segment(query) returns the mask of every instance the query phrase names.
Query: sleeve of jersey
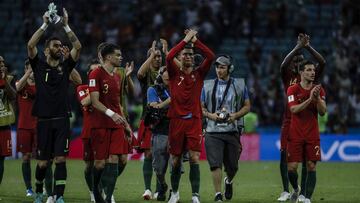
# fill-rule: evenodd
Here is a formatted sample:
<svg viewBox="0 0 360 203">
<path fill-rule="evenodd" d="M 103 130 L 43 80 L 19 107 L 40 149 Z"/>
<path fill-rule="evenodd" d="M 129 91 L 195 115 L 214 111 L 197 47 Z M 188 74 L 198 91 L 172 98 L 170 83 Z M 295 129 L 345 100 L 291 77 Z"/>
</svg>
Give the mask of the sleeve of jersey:
<svg viewBox="0 0 360 203">
<path fill-rule="evenodd" d="M 73 69 L 74 69 L 76 65 L 76 63 L 72 58 L 70 55 L 67 60 L 66 58 L 66 60 L 69 70 L 69 74 L 72 70 Z"/>
<path fill-rule="evenodd" d="M 294 86 L 292 86 L 288 88 L 287 93 L 287 101 L 289 108 L 295 105 L 297 105 L 297 101 L 295 97 L 296 90 Z"/>
<path fill-rule="evenodd" d="M 215 54 L 204 44 L 199 40 L 197 40 L 194 45 L 194 46 L 202 51 L 205 57 L 204 61 L 202 63 L 199 68 L 199 70 L 202 74 L 204 77 L 210 69 L 212 61 L 214 60 L 215 56 Z"/>
<path fill-rule="evenodd" d="M 159 98 L 157 94 L 155 89 L 153 87 L 149 87 L 147 91 L 147 103 L 149 104 L 155 102 L 159 102 L 160 99 Z"/>
<path fill-rule="evenodd" d="M 89 88 L 89 92 L 99 92 L 100 87 L 98 86 L 100 85 L 99 82 L 99 72 L 96 70 L 93 71 L 92 70 L 89 76 L 89 85 L 88 83 Z"/>
<path fill-rule="evenodd" d="M 168 70 L 169 77 L 171 77 L 175 76 L 178 67 L 177 66 L 174 62 L 174 59 L 179 52 L 185 47 L 186 43 L 185 41 L 182 41 L 179 43 L 174 47 L 170 50 L 166 58 L 167 72 Z"/>
<path fill-rule="evenodd" d="M 77 98 L 80 103 L 84 98 L 86 98 L 87 94 L 86 93 L 86 88 L 83 86 L 78 86 L 77 89 Z"/>
<path fill-rule="evenodd" d="M 31 59 L 29 56 L 28 60 L 29 58 L 29 62 L 33 71 L 36 71 L 37 67 L 37 64 L 39 60 L 39 54 L 37 53 L 35 57 Z"/>
</svg>

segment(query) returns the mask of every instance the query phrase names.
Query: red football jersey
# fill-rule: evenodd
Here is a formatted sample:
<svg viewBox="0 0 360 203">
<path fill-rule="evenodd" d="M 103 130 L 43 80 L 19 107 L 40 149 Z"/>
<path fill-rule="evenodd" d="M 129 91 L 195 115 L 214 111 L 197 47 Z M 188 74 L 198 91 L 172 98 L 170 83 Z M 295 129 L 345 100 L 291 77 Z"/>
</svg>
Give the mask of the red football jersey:
<svg viewBox="0 0 360 203">
<path fill-rule="evenodd" d="M 316 105 L 316 102 L 312 101 L 306 108 L 301 111 L 297 113 L 293 113 L 291 116 L 290 133 L 290 137 L 302 137 L 306 136 L 308 138 L 313 138 L 311 139 L 319 138 L 318 119 L 318 113 Z M 289 87 L 287 93 L 288 102 L 289 108 L 295 105 L 300 104 L 306 100 L 310 97 L 310 93 L 312 88 L 308 90 L 302 88 L 300 84 L 296 84 Z M 321 87 L 320 94 L 321 99 L 325 100 L 325 91 Z"/>
<path fill-rule="evenodd" d="M 282 76 L 282 81 L 285 93 L 286 94 L 289 87 L 300 82 L 301 79 L 300 74 L 296 73 L 295 73 L 289 68 L 285 68 L 284 72 Z M 287 102 L 285 102 L 285 110 L 283 116 L 284 121 L 286 119 L 288 119 L 290 122 L 291 117 L 291 113 L 288 104 L 287 106 Z"/>
<path fill-rule="evenodd" d="M 92 118 L 94 110 L 94 109 L 91 104 L 88 106 L 82 106 L 83 118 L 83 128 L 81 133 L 81 137 L 84 138 L 89 138 L 90 136 L 90 130 L 92 123 Z M 87 97 L 88 95 L 89 97 L 89 90 L 88 85 L 79 85 L 77 88 L 77 98 L 81 105 L 81 101 Z"/>
<path fill-rule="evenodd" d="M 35 85 L 31 85 L 27 84 L 22 88 L 22 90 L 17 93 L 17 99 L 19 111 L 18 128 L 27 129 L 35 129 L 36 127 L 37 122 L 37 118 L 33 116 L 32 115 L 33 102 L 34 102 L 36 90 Z"/>
<path fill-rule="evenodd" d="M 171 98 L 170 109 L 169 107 L 168 116 L 170 118 L 178 118 L 183 117 L 191 113 L 193 118 L 202 118 L 201 108 L 200 97 L 204 79 L 210 68 L 212 61 L 215 57 L 213 52 L 211 50 L 198 40 L 194 44 L 194 46 L 202 51 L 205 56 L 205 58 L 201 65 L 197 69 L 192 71 L 190 74 L 186 74 L 180 70 L 173 60 L 176 55 L 179 54 L 186 44 L 183 40 L 172 49 L 170 51 L 166 59 L 167 64 L 167 68 L 169 76 L 169 83 Z"/>
<path fill-rule="evenodd" d="M 120 77 L 116 74 L 111 75 L 105 71 L 103 67 L 99 67 L 91 72 L 89 76 L 89 92 L 99 92 L 99 101 L 108 108 L 122 116 L 120 108 L 120 102 L 121 90 L 120 86 L 121 82 L 120 81 Z M 120 128 L 121 126 L 116 124 L 112 119 L 103 113 L 96 110 L 94 115 L 96 122 L 93 121 L 92 128 Z"/>
</svg>

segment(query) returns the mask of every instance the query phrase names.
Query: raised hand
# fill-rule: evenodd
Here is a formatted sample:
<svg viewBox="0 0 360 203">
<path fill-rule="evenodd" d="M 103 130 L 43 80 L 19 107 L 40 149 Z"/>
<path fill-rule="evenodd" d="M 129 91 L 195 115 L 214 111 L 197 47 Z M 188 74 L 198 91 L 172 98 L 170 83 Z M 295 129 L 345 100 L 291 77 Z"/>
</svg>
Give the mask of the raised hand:
<svg viewBox="0 0 360 203">
<path fill-rule="evenodd" d="M 43 16 L 42 19 L 43 17 L 43 23 L 48 24 L 49 24 L 49 16 L 50 16 L 48 12 L 49 11 L 46 11 Z"/>
<path fill-rule="evenodd" d="M 317 85 L 315 86 L 314 86 L 310 93 L 310 98 L 313 100 L 318 100 L 320 97 L 320 93 L 321 85 Z"/>
<path fill-rule="evenodd" d="M 306 34 L 305 35 L 303 41 L 304 39 L 304 47 L 308 47 L 310 44 L 310 36 Z"/>
<path fill-rule="evenodd" d="M 186 36 L 184 38 L 185 43 L 186 42 L 190 42 L 192 39 L 197 33 L 197 31 L 195 30 L 189 29 L 191 30 L 185 30 Z"/>
<path fill-rule="evenodd" d="M 64 59 L 67 59 L 68 58 L 70 54 L 70 50 L 69 47 L 65 46 L 64 45 L 61 49 L 62 54 L 64 57 Z"/>
<path fill-rule="evenodd" d="M 155 55 L 156 45 L 156 41 L 155 39 L 152 43 L 152 45 L 150 49 L 150 56 L 154 56 Z"/>
<path fill-rule="evenodd" d="M 133 71 L 134 69 L 134 61 L 131 61 L 131 63 L 127 62 L 125 68 L 125 73 L 126 77 L 129 77 Z"/>
<path fill-rule="evenodd" d="M 68 25 L 68 14 L 65 8 L 63 8 L 63 19 L 62 20 L 64 21 L 62 21 L 65 27 L 66 26 Z"/>
<path fill-rule="evenodd" d="M 304 42 L 305 35 L 302 33 L 301 32 L 298 36 L 297 41 L 297 46 L 301 47 L 301 48 L 305 47 L 305 40 Z"/>
<path fill-rule="evenodd" d="M 167 55 L 168 51 L 168 44 L 166 40 L 162 38 L 161 37 L 160 41 L 162 45 L 162 50 L 165 55 Z"/>
</svg>

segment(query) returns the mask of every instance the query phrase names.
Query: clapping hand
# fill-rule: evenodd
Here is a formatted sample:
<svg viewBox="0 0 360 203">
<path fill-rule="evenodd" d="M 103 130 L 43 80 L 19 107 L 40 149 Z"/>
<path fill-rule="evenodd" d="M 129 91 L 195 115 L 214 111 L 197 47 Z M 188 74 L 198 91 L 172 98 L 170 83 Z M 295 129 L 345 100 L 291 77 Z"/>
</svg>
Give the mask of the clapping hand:
<svg viewBox="0 0 360 203">
<path fill-rule="evenodd" d="M 125 73 L 126 77 L 129 77 L 133 71 L 134 69 L 134 61 L 131 61 L 131 63 L 127 62 L 125 68 Z"/>
</svg>

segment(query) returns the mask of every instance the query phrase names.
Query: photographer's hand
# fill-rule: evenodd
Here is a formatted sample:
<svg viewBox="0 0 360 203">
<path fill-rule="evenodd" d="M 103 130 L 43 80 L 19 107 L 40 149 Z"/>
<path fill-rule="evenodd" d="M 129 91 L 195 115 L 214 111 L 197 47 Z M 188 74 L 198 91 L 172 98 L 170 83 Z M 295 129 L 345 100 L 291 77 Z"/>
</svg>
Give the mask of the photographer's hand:
<svg viewBox="0 0 360 203">
<path fill-rule="evenodd" d="M 231 113 L 229 116 L 228 120 L 226 121 L 229 123 L 234 123 L 236 121 L 236 117 L 235 113 Z"/>
<path fill-rule="evenodd" d="M 210 119 L 210 120 L 217 121 L 221 120 L 218 114 L 217 113 L 213 113 L 207 112 L 206 115 L 206 117 Z"/>
</svg>

